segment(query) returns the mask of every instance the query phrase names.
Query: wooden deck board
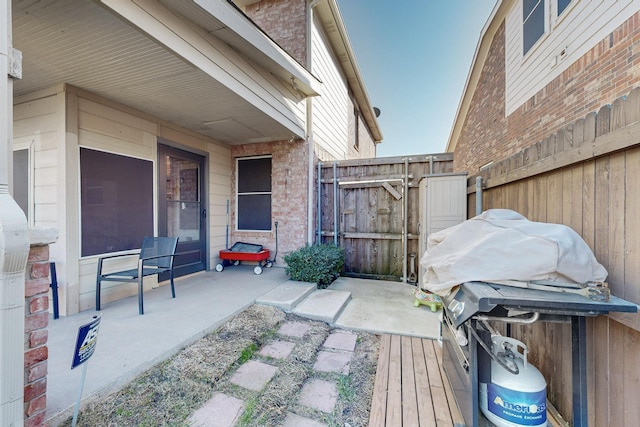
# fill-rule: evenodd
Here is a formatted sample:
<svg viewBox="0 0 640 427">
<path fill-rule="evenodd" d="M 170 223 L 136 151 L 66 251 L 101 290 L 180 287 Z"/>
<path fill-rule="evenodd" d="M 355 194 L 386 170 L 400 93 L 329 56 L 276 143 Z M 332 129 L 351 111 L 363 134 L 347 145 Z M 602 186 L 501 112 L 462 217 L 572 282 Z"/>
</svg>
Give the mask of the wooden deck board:
<svg viewBox="0 0 640 427">
<path fill-rule="evenodd" d="M 428 374 L 422 341 L 420 338 L 412 338 L 412 342 L 413 358 L 415 377 L 417 398 L 419 419 L 426 425 L 435 425 L 435 413 L 433 408 L 431 392 L 429 385 L 429 379 Z"/>
<path fill-rule="evenodd" d="M 374 389 L 370 414 L 369 426 L 374 427 L 385 426 L 388 377 L 389 372 L 388 368 L 390 353 L 391 335 L 382 335 L 379 353 L 375 380 L 374 385 Z"/>
<path fill-rule="evenodd" d="M 453 426 L 456 419 L 461 419 L 447 380 L 442 371 L 441 351 L 436 342 L 432 340 L 383 334 L 378 362 L 370 418 L 370 427 L 378 427 L 391 426 L 395 427 L 434 426 Z"/>
<path fill-rule="evenodd" d="M 369 423 L 369 427 L 404 427 L 443 426 L 450 427 L 464 425 L 464 420 L 454 398 L 452 388 L 444 372 L 442 350 L 434 340 L 386 334 L 382 336 L 375 381 Z M 569 427 L 548 401 L 547 421 L 551 427 Z"/>
<path fill-rule="evenodd" d="M 413 360 L 412 342 L 410 337 L 403 336 L 401 339 L 401 367 L 402 387 L 402 421 L 403 425 L 418 425 L 418 415 L 416 386 L 414 365 Z"/>
</svg>

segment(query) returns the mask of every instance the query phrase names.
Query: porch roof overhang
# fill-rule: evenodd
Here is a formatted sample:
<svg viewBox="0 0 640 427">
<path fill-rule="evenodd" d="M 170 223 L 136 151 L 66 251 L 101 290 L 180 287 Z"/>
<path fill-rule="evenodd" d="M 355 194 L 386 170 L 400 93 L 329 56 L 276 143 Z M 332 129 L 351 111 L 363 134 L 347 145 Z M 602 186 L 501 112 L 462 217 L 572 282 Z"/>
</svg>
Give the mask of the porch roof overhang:
<svg viewBox="0 0 640 427">
<path fill-rule="evenodd" d="M 169 122 L 229 144 L 238 144 L 289 139 L 293 137 L 305 138 L 304 98 L 318 94 L 320 82 L 264 34 L 233 5 L 223 0 L 161 1 L 143 0 L 47 0 L 39 2 L 12 0 L 13 46 L 23 53 L 23 78 L 14 83 L 14 97 L 19 100 L 31 93 L 63 83 L 72 85 Z"/>
</svg>

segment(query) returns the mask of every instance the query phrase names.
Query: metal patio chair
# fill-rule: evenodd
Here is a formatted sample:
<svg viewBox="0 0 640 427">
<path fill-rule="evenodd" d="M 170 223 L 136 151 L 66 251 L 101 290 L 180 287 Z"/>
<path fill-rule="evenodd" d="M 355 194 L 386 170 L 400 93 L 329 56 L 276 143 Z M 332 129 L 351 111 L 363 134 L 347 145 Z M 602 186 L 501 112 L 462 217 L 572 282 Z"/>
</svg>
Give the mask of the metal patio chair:
<svg viewBox="0 0 640 427">
<path fill-rule="evenodd" d="M 178 241 L 178 237 L 145 237 L 139 254 L 137 253 L 131 253 L 112 255 L 99 258 L 98 263 L 96 285 L 96 311 L 101 309 L 100 301 L 101 281 L 132 282 L 138 282 L 138 297 L 139 315 L 144 314 L 143 299 L 143 278 L 147 276 L 158 275 L 165 272 L 169 272 L 172 296 L 175 299 L 175 294 L 173 264 Z M 111 260 L 117 258 L 134 256 L 139 255 L 137 268 L 133 269 L 107 273 L 102 273 L 103 261 L 108 259 Z"/>
</svg>

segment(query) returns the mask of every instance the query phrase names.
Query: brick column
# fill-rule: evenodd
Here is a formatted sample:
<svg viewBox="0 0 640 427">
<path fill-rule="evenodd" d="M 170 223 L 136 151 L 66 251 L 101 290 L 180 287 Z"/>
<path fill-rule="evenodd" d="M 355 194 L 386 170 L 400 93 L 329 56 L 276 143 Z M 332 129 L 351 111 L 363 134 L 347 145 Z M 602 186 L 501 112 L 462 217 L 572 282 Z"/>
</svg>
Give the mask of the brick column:
<svg viewBox="0 0 640 427">
<path fill-rule="evenodd" d="M 46 238 L 47 232 L 31 230 L 31 244 L 25 274 L 25 333 L 24 376 L 24 427 L 45 427 L 46 405 L 48 348 L 47 343 L 48 338 L 49 302 L 48 292 L 50 284 L 49 273 L 49 246 L 55 239 Z"/>
</svg>

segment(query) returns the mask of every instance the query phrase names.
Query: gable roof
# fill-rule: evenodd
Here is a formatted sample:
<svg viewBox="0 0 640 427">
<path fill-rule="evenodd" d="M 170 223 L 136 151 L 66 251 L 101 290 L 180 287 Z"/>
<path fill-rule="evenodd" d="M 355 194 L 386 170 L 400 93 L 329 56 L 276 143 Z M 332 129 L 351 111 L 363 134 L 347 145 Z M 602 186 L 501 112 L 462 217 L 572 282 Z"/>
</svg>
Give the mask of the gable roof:
<svg viewBox="0 0 640 427">
<path fill-rule="evenodd" d="M 505 18 L 508 10 L 508 1 L 497 0 L 495 5 L 481 33 L 470 68 L 461 98 L 459 103 L 445 152 L 454 152 L 466 117 L 470 107 L 473 96 L 478 85 L 487 56 L 495 35 L 498 29 Z"/>
</svg>

